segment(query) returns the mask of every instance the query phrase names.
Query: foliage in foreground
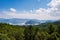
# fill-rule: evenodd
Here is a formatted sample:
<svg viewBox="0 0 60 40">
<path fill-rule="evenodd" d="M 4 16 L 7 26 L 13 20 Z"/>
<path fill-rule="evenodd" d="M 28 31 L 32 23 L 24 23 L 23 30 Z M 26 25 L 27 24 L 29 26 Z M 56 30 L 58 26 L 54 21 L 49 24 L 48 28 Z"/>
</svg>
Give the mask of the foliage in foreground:
<svg viewBox="0 0 60 40">
<path fill-rule="evenodd" d="M 0 40 L 60 40 L 60 24 L 57 24 L 57 25 L 53 23 L 50 23 L 38 25 L 33 26 L 35 25 L 25 26 L 17 26 L 4 23 L 0 23 Z"/>
</svg>

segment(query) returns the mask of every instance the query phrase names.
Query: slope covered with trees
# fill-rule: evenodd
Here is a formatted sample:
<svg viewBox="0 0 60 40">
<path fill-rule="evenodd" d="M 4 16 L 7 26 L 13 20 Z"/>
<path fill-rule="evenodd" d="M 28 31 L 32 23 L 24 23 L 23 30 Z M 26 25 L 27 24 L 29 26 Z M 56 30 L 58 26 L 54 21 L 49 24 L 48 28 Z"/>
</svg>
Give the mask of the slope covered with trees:
<svg viewBox="0 0 60 40">
<path fill-rule="evenodd" d="M 55 21 L 57 22 L 45 23 L 38 25 L 28 25 L 24 26 L 12 25 L 4 23 L 0 23 L 0 40 L 60 40 L 60 21 Z"/>
</svg>

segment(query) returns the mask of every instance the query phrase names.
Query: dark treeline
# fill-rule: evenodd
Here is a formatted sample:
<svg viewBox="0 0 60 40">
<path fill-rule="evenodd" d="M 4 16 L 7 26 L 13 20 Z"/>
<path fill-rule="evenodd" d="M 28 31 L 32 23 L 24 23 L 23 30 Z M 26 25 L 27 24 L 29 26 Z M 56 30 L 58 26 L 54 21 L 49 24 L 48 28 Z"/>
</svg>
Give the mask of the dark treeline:
<svg viewBox="0 0 60 40">
<path fill-rule="evenodd" d="M 27 26 L 29 25 L 25 26 L 17 26 L 4 23 L 0 23 L 0 40 L 60 40 L 60 23 L 57 24 L 53 23 L 46 23 L 38 25 L 31 25 Z"/>
</svg>

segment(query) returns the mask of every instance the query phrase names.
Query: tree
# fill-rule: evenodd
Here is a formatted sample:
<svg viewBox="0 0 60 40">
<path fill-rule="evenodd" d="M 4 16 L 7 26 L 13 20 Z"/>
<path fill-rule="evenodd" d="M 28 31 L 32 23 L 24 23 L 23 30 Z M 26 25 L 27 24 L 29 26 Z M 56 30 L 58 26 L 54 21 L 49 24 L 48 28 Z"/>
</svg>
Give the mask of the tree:
<svg viewBox="0 0 60 40">
<path fill-rule="evenodd" d="M 10 38 L 5 34 L 0 34 L 0 40 L 10 40 Z"/>
<path fill-rule="evenodd" d="M 33 31 L 34 33 L 33 28 L 30 24 L 30 26 L 26 27 L 24 33 L 25 37 L 24 35 L 25 39 L 26 40 L 33 40 Z"/>
<path fill-rule="evenodd" d="M 49 34 L 51 34 L 56 31 L 56 27 L 51 24 L 50 24 L 47 31 L 48 31 Z"/>
</svg>

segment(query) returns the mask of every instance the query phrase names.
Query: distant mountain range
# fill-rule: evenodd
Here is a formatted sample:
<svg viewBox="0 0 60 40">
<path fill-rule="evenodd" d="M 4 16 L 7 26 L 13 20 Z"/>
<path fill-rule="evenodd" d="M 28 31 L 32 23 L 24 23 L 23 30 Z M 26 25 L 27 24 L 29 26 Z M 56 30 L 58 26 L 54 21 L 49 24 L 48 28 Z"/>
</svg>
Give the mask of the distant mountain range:
<svg viewBox="0 0 60 40">
<path fill-rule="evenodd" d="M 6 19 L 0 18 L 0 22 L 5 23 L 7 23 L 15 25 L 36 25 L 47 22 L 53 22 L 55 20 L 42 20 L 30 19 L 19 19 L 15 18 L 11 19 Z"/>
</svg>

